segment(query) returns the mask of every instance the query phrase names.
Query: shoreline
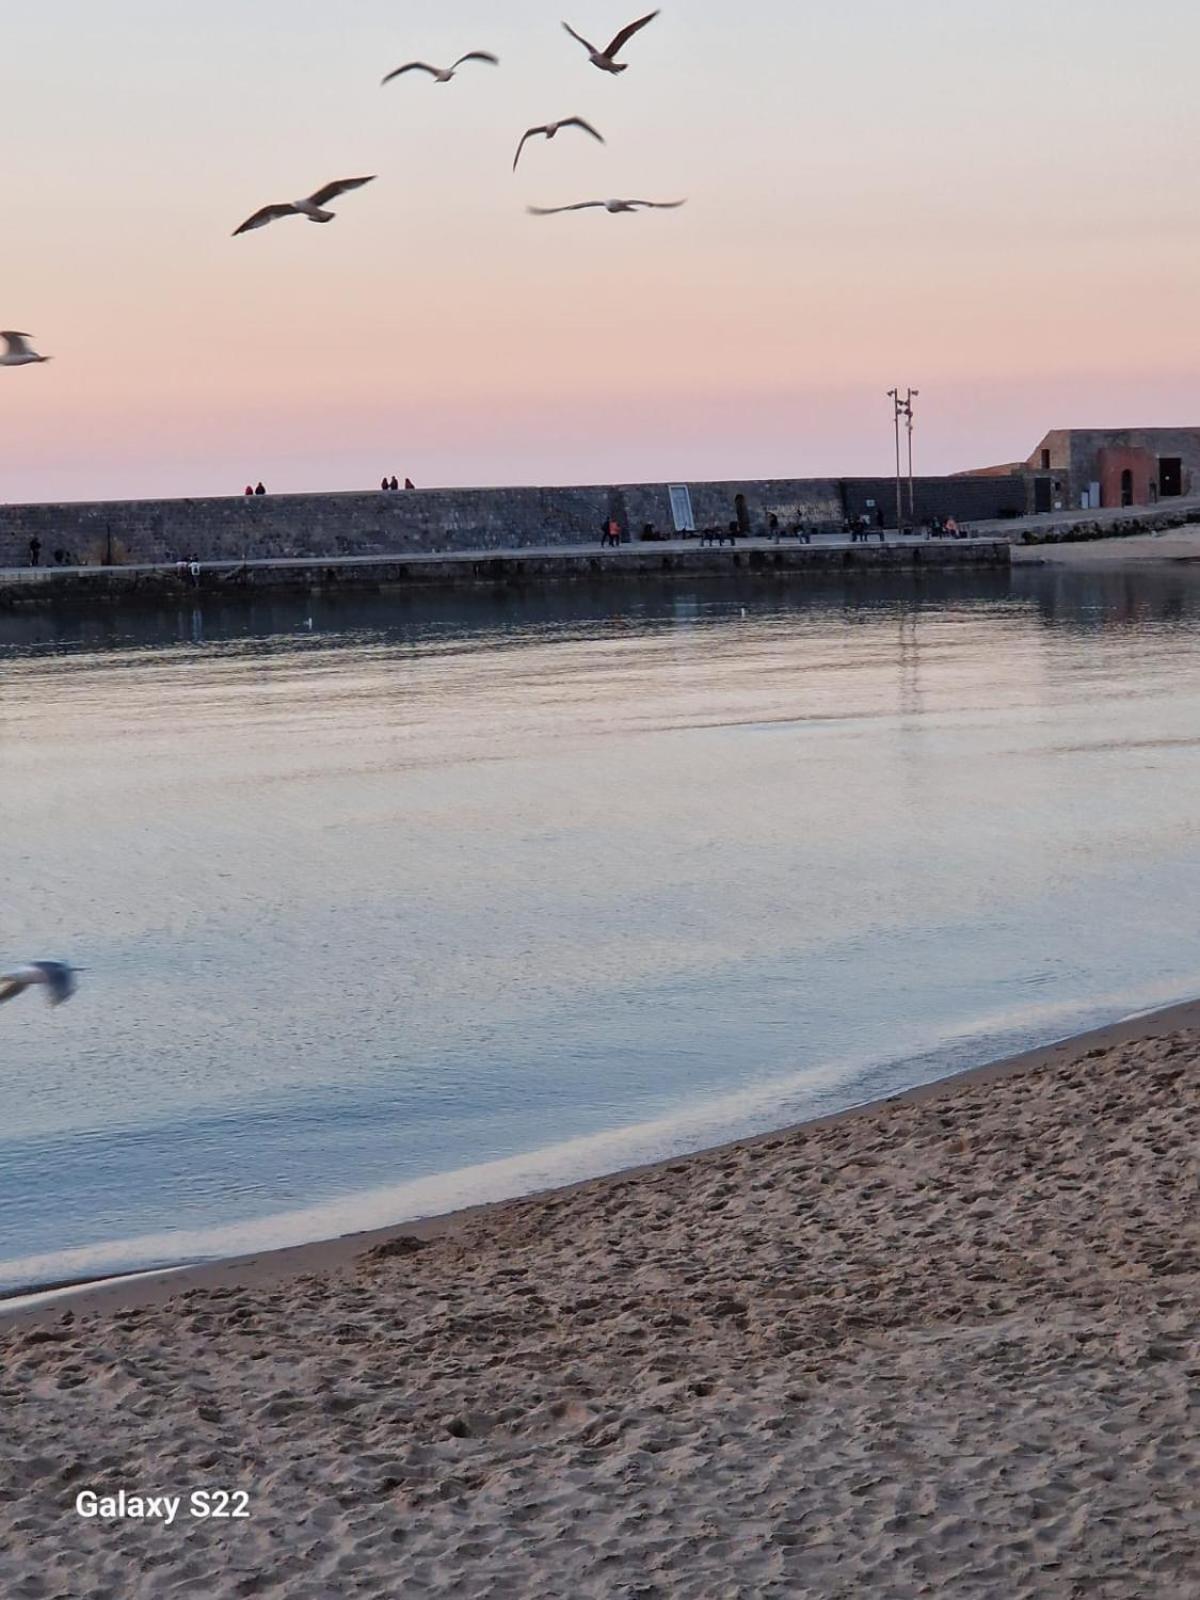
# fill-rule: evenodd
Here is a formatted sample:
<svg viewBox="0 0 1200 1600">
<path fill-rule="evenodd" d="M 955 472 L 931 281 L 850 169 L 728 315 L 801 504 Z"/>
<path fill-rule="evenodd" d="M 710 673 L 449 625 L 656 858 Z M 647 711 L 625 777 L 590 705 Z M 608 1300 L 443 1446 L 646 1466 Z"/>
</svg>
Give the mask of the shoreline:
<svg viewBox="0 0 1200 1600">
<path fill-rule="evenodd" d="M 18 1288 L 0 1294 L 0 1330 L 57 1321 L 66 1313 L 81 1316 L 160 1306 L 173 1297 L 193 1291 L 255 1289 L 283 1284 L 300 1276 L 349 1272 L 364 1253 L 386 1247 L 405 1236 L 424 1242 L 455 1237 L 469 1225 L 539 1202 L 550 1204 L 572 1197 L 604 1194 L 623 1185 L 676 1168 L 736 1154 L 800 1134 L 815 1134 L 851 1122 L 870 1123 L 899 1106 L 921 1106 L 970 1088 L 1013 1078 L 1074 1054 L 1134 1044 L 1165 1031 L 1200 1027 L 1200 997 L 1123 1018 L 829 1114 L 564 1184 L 453 1210 L 299 1244 L 214 1259 L 184 1261 L 118 1273 Z"/>
</svg>

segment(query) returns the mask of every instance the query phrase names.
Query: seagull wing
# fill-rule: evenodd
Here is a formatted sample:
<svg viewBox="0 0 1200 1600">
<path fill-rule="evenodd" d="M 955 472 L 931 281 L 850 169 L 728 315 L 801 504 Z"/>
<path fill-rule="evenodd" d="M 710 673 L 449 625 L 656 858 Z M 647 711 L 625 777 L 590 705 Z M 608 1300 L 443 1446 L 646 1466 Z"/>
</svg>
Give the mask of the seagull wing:
<svg viewBox="0 0 1200 1600">
<path fill-rule="evenodd" d="M 529 138 L 547 132 L 544 124 L 543 126 L 531 128 L 524 133 L 519 143 L 513 163 L 513 171 L 515 172 L 522 152 L 525 144 Z"/>
<path fill-rule="evenodd" d="M 480 61 L 499 66 L 499 58 L 489 52 L 481 51 L 471 51 L 454 61 L 451 71 L 468 61 Z"/>
<path fill-rule="evenodd" d="M 439 74 L 437 69 L 423 62 L 414 61 L 396 68 L 381 80 L 381 86 L 404 74 L 416 70 L 421 70 L 435 77 Z"/>
<path fill-rule="evenodd" d="M 67 964 L 59 961 L 40 961 L 32 964 L 42 976 L 42 980 L 48 987 L 47 999 L 51 1005 L 58 1005 L 69 999 L 75 991 L 76 986 L 73 969 Z"/>
<path fill-rule="evenodd" d="M 603 136 L 589 123 L 581 117 L 569 117 L 560 123 L 559 127 L 575 126 L 587 132 L 600 142 L 605 143 Z"/>
<path fill-rule="evenodd" d="M 553 208 L 543 208 L 532 206 L 526 207 L 529 214 L 541 216 L 598 207 L 605 207 L 606 201 L 593 201 L 591 202 L 584 202 Z"/>
<path fill-rule="evenodd" d="M 657 17 L 660 11 L 656 10 L 628 25 L 617 34 L 605 52 L 609 59 L 613 59 L 616 55 L 633 36 Z"/>
<path fill-rule="evenodd" d="M 234 231 L 234 237 L 248 231 L 262 227 L 273 221 L 288 215 L 296 214 L 296 208 L 290 203 L 270 205 L 262 208 L 247 219 Z"/>
<path fill-rule="evenodd" d="M 31 353 L 29 342 L 32 336 L 28 334 L 15 331 L 0 331 L 0 338 L 5 341 L 8 353 L 12 355 L 22 355 Z"/>
<path fill-rule="evenodd" d="M 598 53 L 593 45 L 573 29 L 569 24 L 564 21 L 562 25 L 567 32 L 591 54 L 593 55 Z"/>
<path fill-rule="evenodd" d="M 686 198 L 673 202 L 656 202 L 644 200 L 631 200 L 625 203 L 637 207 L 659 209 L 676 209 L 686 204 Z"/>
<path fill-rule="evenodd" d="M 343 194 L 358 189 L 374 180 L 375 175 L 338 180 L 328 183 L 312 194 L 309 198 L 314 205 L 321 207 Z"/>
</svg>

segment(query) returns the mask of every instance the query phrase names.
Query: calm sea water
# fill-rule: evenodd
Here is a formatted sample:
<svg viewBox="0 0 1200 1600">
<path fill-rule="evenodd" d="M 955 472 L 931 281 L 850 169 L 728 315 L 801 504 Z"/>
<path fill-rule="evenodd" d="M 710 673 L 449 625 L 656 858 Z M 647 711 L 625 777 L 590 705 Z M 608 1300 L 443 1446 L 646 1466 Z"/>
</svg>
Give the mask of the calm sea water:
<svg viewBox="0 0 1200 1600">
<path fill-rule="evenodd" d="M 1200 576 L 1169 569 L 797 589 L 560 590 L 525 600 L 303 602 L 93 619 L 0 618 L 0 963 L 54 955 L 87 966 L 77 998 L 55 1011 L 31 993 L 0 1011 L 0 1287 L 321 1237 L 573 1178 L 837 1108 L 1200 989 Z"/>
</svg>

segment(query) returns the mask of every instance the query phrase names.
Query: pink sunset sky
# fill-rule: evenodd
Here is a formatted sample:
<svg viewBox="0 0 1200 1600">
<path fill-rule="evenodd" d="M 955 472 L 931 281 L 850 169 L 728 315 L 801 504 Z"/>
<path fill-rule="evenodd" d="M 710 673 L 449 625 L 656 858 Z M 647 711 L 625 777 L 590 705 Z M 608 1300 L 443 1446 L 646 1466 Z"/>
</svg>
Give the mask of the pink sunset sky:
<svg viewBox="0 0 1200 1600">
<path fill-rule="evenodd" d="M 1200 21 L 1184 0 L 1154 0 L 1134 14 L 1114 0 L 857 0 L 842 7 L 676 0 L 628 48 L 629 72 L 615 79 L 595 71 L 559 21 L 603 42 L 639 8 L 612 0 L 344 0 L 105 0 L 7 0 L 0 136 L 7 153 L 0 326 L 30 331 L 50 364 L 0 371 L 0 500 L 17 501 L 235 492 L 260 475 L 274 491 L 373 487 L 385 471 L 426 485 L 800 476 L 889 471 L 892 385 L 918 387 L 917 469 L 938 472 L 1023 457 L 1050 426 L 1200 424 L 1194 380 L 1200 218 L 1191 193 L 1200 122 L 1193 80 Z M 361 172 L 379 181 L 339 201 L 328 228 L 293 218 L 233 240 L 231 230 L 256 207 Z M 528 217 L 523 208 L 616 195 L 689 200 L 679 212 Z M 472 47 L 495 51 L 500 69 L 469 63 L 447 87 L 415 74 L 380 88 L 382 74 L 410 57 L 447 62 Z M 511 156 L 525 126 L 574 113 L 594 121 L 608 145 L 571 133 L 529 144 L 516 177 Z"/>
</svg>

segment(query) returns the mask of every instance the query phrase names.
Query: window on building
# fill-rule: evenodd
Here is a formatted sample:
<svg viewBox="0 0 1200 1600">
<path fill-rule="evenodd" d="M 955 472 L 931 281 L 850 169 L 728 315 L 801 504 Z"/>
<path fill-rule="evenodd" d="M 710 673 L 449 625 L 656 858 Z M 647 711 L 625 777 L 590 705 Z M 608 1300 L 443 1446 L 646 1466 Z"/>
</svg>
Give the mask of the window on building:
<svg viewBox="0 0 1200 1600">
<path fill-rule="evenodd" d="M 1041 449 L 1041 466 L 1042 470 L 1049 470 L 1051 466 L 1051 453 L 1049 449 Z"/>
</svg>

